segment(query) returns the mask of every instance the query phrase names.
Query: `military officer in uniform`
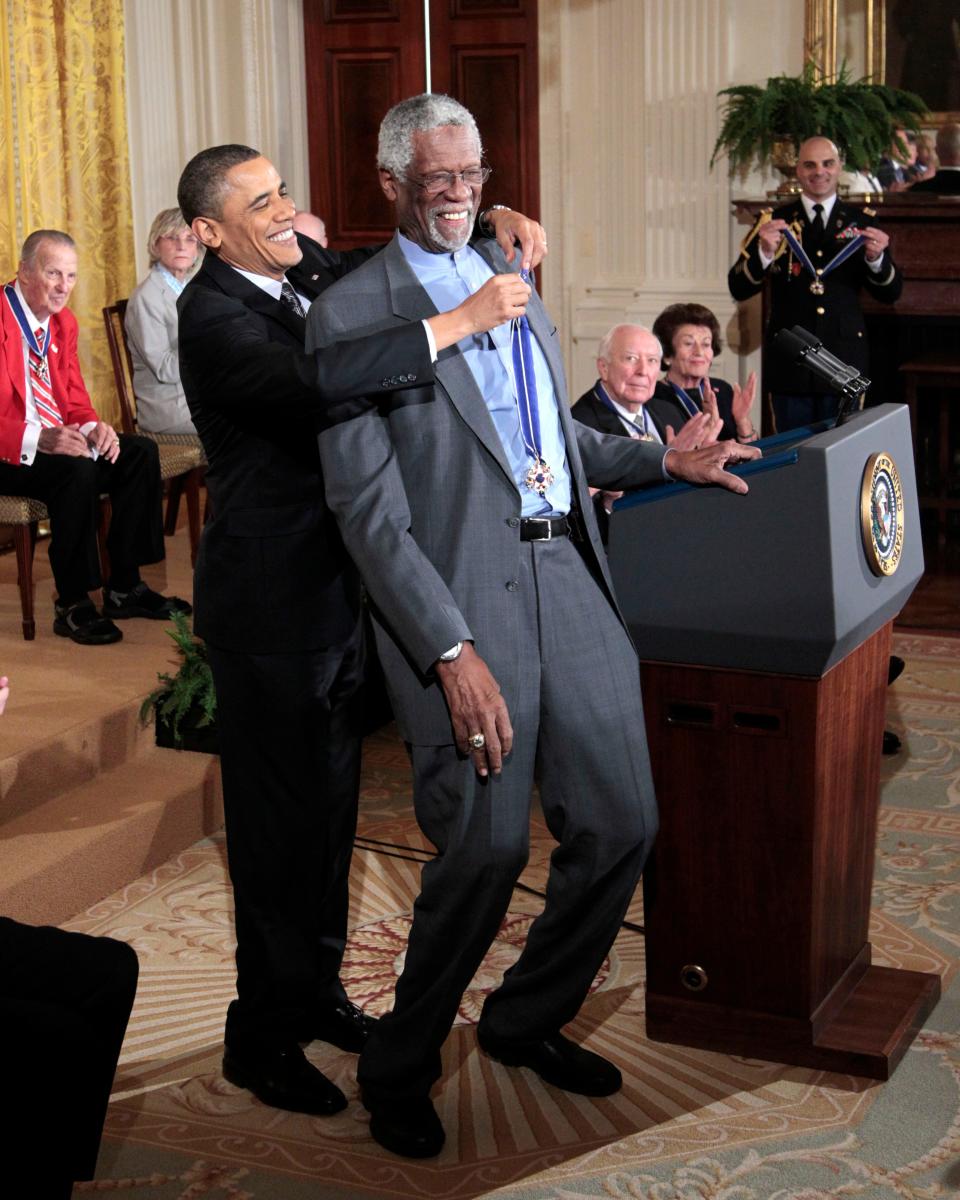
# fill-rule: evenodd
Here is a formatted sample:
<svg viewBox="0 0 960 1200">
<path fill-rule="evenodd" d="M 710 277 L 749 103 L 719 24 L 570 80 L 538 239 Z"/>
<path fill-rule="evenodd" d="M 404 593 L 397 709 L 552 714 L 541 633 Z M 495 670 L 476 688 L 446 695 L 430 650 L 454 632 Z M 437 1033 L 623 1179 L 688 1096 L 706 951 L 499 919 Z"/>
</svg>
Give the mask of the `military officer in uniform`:
<svg viewBox="0 0 960 1200">
<path fill-rule="evenodd" d="M 837 197 L 837 181 L 842 165 L 837 147 L 825 137 L 812 137 L 799 147 L 797 174 L 803 193 L 790 203 L 763 213 L 745 241 L 737 260 L 729 272 L 728 283 L 733 298 L 741 302 L 761 291 L 765 275 L 771 280 L 770 317 L 767 332 L 768 346 L 779 330 L 799 324 L 821 340 L 827 351 L 869 376 L 865 323 L 859 299 L 863 287 L 880 302 L 894 304 L 902 292 L 902 277 L 890 254 L 888 235 L 876 227 L 864 225 L 864 217 L 874 213 L 846 205 Z M 772 394 L 777 430 L 786 430 L 837 416 L 838 397 L 803 368 L 776 352 L 766 357 L 764 387 Z"/>
</svg>

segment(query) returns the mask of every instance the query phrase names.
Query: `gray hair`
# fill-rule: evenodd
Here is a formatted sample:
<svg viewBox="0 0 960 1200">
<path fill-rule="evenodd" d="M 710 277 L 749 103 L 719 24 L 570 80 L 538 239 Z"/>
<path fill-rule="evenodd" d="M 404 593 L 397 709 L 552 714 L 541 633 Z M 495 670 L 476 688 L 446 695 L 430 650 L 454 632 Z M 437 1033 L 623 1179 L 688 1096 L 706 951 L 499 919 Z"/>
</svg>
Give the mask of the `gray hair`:
<svg viewBox="0 0 960 1200">
<path fill-rule="evenodd" d="M 661 358 L 663 354 L 663 348 L 659 338 L 648 327 L 628 322 L 626 323 L 619 323 L 610 328 L 600 340 L 597 351 L 597 358 L 610 363 L 610 348 L 618 332 L 624 329 L 636 329 L 653 337 L 660 348 Z"/>
<path fill-rule="evenodd" d="M 73 238 L 65 232 L 51 229 L 39 229 L 28 235 L 23 244 L 20 257 L 21 263 L 28 266 L 32 265 L 43 242 L 50 242 L 76 250 L 76 244 Z"/>
<path fill-rule="evenodd" d="M 387 112 L 381 123 L 378 140 L 377 167 L 388 171 L 397 179 L 406 174 L 413 158 L 413 133 L 425 132 L 444 126 L 464 126 L 476 137 L 479 153 L 482 157 L 482 145 L 475 119 L 465 107 L 451 97 L 441 94 L 426 93 L 402 100 Z"/>
</svg>

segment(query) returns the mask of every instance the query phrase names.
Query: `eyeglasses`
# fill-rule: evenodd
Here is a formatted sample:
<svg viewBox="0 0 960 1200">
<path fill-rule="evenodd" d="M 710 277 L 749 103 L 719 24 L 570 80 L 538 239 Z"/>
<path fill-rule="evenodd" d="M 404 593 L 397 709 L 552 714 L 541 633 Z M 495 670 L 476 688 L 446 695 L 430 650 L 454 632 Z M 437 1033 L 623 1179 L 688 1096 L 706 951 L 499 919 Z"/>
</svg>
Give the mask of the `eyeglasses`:
<svg viewBox="0 0 960 1200">
<path fill-rule="evenodd" d="M 160 235 L 159 240 L 170 242 L 179 246 L 194 247 L 198 244 L 198 240 L 192 232 L 182 234 L 166 234 Z"/>
<path fill-rule="evenodd" d="M 492 169 L 487 166 L 469 168 L 460 172 L 433 172 L 419 179 L 404 175 L 406 181 L 419 188 L 428 196 L 438 195 L 450 189 L 456 180 L 462 180 L 467 187 L 479 187 L 487 181 L 492 173 Z"/>
</svg>

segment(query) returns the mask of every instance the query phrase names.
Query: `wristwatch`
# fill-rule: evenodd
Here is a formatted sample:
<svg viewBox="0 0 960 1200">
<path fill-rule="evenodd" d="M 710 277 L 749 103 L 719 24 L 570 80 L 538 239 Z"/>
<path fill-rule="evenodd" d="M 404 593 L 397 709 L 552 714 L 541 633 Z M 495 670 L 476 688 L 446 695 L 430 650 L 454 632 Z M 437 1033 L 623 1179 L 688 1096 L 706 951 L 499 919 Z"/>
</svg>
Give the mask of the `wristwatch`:
<svg viewBox="0 0 960 1200">
<path fill-rule="evenodd" d="M 463 641 L 458 641 L 455 645 L 446 651 L 439 655 L 438 661 L 443 662 L 451 662 L 459 658 L 463 649 Z"/>
<path fill-rule="evenodd" d="M 489 206 L 481 212 L 478 221 L 478 226 L 479 232 L 485 236 L 492 238 L 496 236 L 496 232 L 492 225 L 488 221 L 488 214 L 497 210 L 508 210 L 510 206 L 499 204 L 494 204 Z"/>
</svg>

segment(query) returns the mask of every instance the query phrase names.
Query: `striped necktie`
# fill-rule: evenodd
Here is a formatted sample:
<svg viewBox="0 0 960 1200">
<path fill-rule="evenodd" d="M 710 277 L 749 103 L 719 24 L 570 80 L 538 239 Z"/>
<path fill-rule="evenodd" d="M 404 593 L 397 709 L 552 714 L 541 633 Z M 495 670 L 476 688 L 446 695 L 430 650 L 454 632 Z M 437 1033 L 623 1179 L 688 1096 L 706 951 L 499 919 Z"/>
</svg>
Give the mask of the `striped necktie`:
<svg viewBox="0 0 960 1200">
<path fill-rule="evenodd" d="M 282 283 L 280 299 L 280 303 L 291 311 L 300 318 L 305 318 L 305 312 L 295 291 L 291 284 L 285 278 Z"/>
<path fill-rule="evenodd" d="M 32 393 L 41 426 L 45 428 L 55 428 L 63 425 L 63 418 L 52 392 L 46 358 L 36 353 L 31 347 L 29 351 L 29 365 Z M 36 339 L 38 346 L 43 344 L 44 332 L 41 328 L 36 331 Z"/>
</svg>

